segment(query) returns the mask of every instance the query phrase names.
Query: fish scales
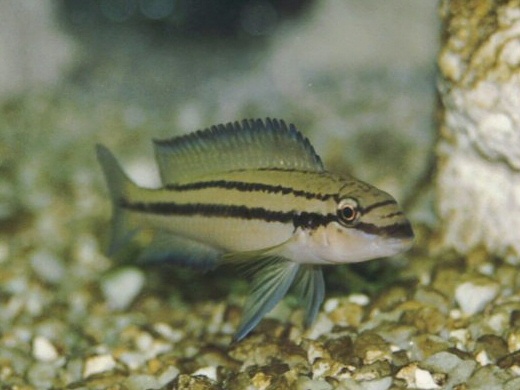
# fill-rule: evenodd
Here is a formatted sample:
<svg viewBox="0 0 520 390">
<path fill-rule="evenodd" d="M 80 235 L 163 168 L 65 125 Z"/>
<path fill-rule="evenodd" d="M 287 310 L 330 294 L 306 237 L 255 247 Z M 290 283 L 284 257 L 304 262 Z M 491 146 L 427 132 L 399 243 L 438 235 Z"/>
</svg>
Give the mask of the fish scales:
<svg viewBox="0 0 520 390">
<path fill-rule="evenodd" d="M 335 178 L 310 172 L 270 170 L 255 171 L 229 172 L 214 178 L 183 185 L 170 185 L 163 189 L 152 190 L 140 189 L 130 198 L 121 199 L 121 207 L 141 215 L 141 223 L 176 234 L 184 235 L 194 239 L 200 239 L 226 251 L 254 250 L 276 245 L 286 240 L 300 227 L 304 228 L 320 221 L 324 223 L 336 216 L 327 212 L 334 203 L 335 194 L 331 190 L 338 187 Z M 280 186 L 280 182 L 286 185 Z"/>
<path fill-rule="evenodd" d="M 98 144 L 97 151 L 111 194 L 114 208 L 111 246 L 109 252 L 113 253 L 125 246 L 135 233 L 143 228 L 157 233 L 154 242 L 143 250 L 142 258 L 152 260 L 156 258 L 205 269 L 228 263 L 245 268 L 252 279 L 251 292 L 245 303 L 243 318 L 234 339 L 244 338 L 293 286 L 307 313 L 306 324 L 311 325 L 325 296 L 321 266 L 362 261 L 396 254 L 407 250 L 413 244 L 413 230 L 393 196 L 349 175 L 340 176 L 326 171 L 309 141 L 291 125 L 287 126 L 282 120 L 268 119 L 264 120 L 249 120 L 216 126 L 184 136 L 155 142 L 155 150 L 163 186 L 157 189 L 140 188 L 128 179 L 109 150 Z"/>
</svg>

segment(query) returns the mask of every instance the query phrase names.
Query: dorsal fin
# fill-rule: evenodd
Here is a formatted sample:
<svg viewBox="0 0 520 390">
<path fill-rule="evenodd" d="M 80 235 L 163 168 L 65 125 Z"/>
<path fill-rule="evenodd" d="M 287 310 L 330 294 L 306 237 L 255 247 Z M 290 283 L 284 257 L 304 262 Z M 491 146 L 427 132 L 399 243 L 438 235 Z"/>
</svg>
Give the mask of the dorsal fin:
<svg viewBox="0 0 520 390">
<path fill-rule="evenodd" d="M 277 120 L 268 118 L 264 121 L 251 119 L 233 123 L 223 124 L 178 137 L 166 140 L 154 140 L 155 152 L 159 167 L 161 178 L 164 185 L 183 182 L 189 182 L 206 175 L 242 169 L 274 168 L 313 171 L 323 171 L 323 166 L 321 160 L 308 140 L 291 123 L 288 127 L 283 120 Z"/>
</svg>

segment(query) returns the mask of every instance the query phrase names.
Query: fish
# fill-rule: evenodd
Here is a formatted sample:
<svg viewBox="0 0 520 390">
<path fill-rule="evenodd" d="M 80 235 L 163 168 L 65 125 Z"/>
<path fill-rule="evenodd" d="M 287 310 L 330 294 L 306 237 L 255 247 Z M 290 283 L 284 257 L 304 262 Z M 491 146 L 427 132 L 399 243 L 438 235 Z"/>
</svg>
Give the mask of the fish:
<svg viewBox="0 0 520 390">
<path fill-rule="evenodd" d="M 153 240 L 139 255 L 139 261 L 163 261 L 207 271 L 224 264 L 235 266 L 250 280 L 250 293 L 246 299 L 241 320 L 232 341 L 238 342 L 248 335 L 292 288 L 305 311 L 305 325 L 310 326 L 315 320 L 325 296 L 323 266 L 354 263 L 398 254 L 412 248 L 414 237 L 412 226 L 395 199 L 389 194 L 348 174 L 337 174 L 327 171 L 311 143 L 293 124 L 287 125 L 284 120 L 266 118 L 245 120 L 216 125 L 188 134 L 153 142 L 161 183 L 160 188 L 143 188 L 131 181 L 122 169 L 113 154 L 103 145 L 96 145 L 97 157 L 105 176 L 113 206 L 111 240 L 107 255 L 113 256 L 128 244 L 142 230 L 153 232 Z"/>
</svg>

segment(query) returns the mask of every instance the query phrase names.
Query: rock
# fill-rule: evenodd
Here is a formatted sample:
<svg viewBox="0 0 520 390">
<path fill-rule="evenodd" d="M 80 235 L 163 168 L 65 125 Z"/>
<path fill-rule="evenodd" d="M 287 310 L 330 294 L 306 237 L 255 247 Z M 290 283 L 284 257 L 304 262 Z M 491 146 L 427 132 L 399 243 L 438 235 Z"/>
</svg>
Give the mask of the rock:
<svg viewBox="0 0 520 390">
<path fill-rule="evenodd" d="M 124 380 L 124 386 L 129 390 L 155 389 L 159 388 L 160 384 L 154 376 L 150 375 L 140 374 L 131 375 Z"/>
<path fill-rule="evenodd" d="M 44 250 L 40 250 L 33 253 L 30 260 L 32 268 L 41 279 L 45 282 L 55 284 L 60 282 L 63 278 L 65 274 L 65 268 L 62 260 L 50 252 Z"/>
<path fill-rule="evenodd" d="M 103 355 L 98 355 L 90 357 L 86 359 L 84 368 L 83 373 L 83 378 L 88 378 L 89 376 L 109 371 L 113 370 L 116 366 L 116 362 L 112 356 L 113 355 L 105 354 Z"/>
<path fill-rule="evenodd" d="M 56 349 L 52 343 L 46 338 L 42 336 L 36 336 L 33 341 L 33 354 L 34 358 L 42 362 L 51 362 L 57 359 L 59 355 Z"/>
<path fill-rule="evenodd" d="M 127 267 L 125 268 L 120 268 L 106 276 L 101 283 L 101 288 L 110 309 L 115 310 L 121 310 L 128 307 L 140 292 L 144 284 L 145 279 L 143 273 L 139 268 Z"/>
<path fill-rule="evenodd" d="M 204 376 L 211 380 L 216 381 L 217 379 L 217 368 L 214 366 L 207 366 L 209 367 L 204 367 L 199 369 L 192 373 L 193 376 Z"/>
<path fill-rule="evenodd" d="M 57 374 L 57 367 L 51 363 L 41 362 L 36 362 L 31 366 L 27 372 L 27 378 L 30 384 L 39 389 L 48 389 L 53 388 L 53 384 Z"/>
<path fill-rule="evenodd" d="M 387 360 L 391 362 L 392 356 L 389 344 L 380 336 L 376 333 L 367 331 L 360 334 L 354 342 L 353 355 L 359 358 L 367 365 L 379 360 Z"/>
<path fill-rule="evenodd" d="M 443 384 L 443 388 L 450 389 L 461 383 L 465 383 L 471 376 L 477 365 L 473 360 L 463 360 L 456 355 L 448 352 L 442 351 L 431 356 L 423 362 L 420 365 L 432 372 L 442 373 L 447 375 L 445 383 Z"/>
<path fill-rule="evenodd" d="M 508 352 L 507 344 L 505 340 L 495 335 L 485 335 L 478 338 L 476 344 L 474 350 L 477 355 L 483 352 L 486 354 L 487 364 L 494 363 L 499 359 L 505 356 Z"/>
<path fill-rule="evenodd" d="M 487 304 L 493 300 L 498 295 L 499 289 L 499 285 L 493 281 L 481 280 L 478 281 L 470 281 L 460 284 L 456 289 L 455 294 L 455 298 L 462 311 L 465 315 L 470 316 L 480 312 L 485 308 Z"/>
<path fill-rule="evenodd" d="M 520 58 L 519 54 L 520 30 L 520 19 L 517 3 L 513 1 L 497 2 L 476 1 L 472 2 L 444 0 L 441 6 L 441 14 L 445 23 L 442 47 L 439 57 L 439 67 L 442 75 L 439 85 L 442 107 L 440 140 L 437 149 L 439 165 L 436 184 L 439 214 L 443 231 L 441 246 L 466 254 L 481 247 L 488 252 L 514 261 L 520 257 L 520 131 L 520 121 L 518 96 L 520 96 Z"/>
<path fill-rule="evenodd" d="M 296 390 L 333 390 L 333 386 L 324 380 L 315 380 L 304 377 L 300 377 L 296 385 Z"/>
</svg>

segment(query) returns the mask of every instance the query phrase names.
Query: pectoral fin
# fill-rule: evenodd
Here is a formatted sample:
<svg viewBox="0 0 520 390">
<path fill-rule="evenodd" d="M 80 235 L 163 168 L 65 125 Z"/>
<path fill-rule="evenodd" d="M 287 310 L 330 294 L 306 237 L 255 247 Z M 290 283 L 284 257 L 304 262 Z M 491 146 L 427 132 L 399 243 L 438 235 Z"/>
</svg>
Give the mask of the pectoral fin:
<svg viewBox="0 0 520 390">
<path fill-rule="evenodd" d="M 295 292 L 300 299 L 306 313 L 305 326 L 310 326 L 315 320 L 324 298 L 325 288 L 322 268 L 318 266 L 308 265 L 302 265 L 299 270 L 295 280 Z"/>
<path fill-rule="evenodd" d="M 274 255 L 269 255 L 268 252 L 257 252 L 259 257 L 254 258 L 254 253 L 244 254 L 242 258 L 239 254 L 230 254 L 224 256 L 224 261 L 236 263 L 245 266 L 245 270 L 253 277 L 251 288 L 251 292 L 245 303 L 243 317 L 237 332 L 234 337 L 234 341 L 239 341 L 245 337 L 261 320 L 267 313 L 273 309 L 280 300 L 284 297 L 291 286 L 298 272 L 300 265 L 285 258 Z M 259 254 L 263 253 L 263 257 Z"/>
</svg>

